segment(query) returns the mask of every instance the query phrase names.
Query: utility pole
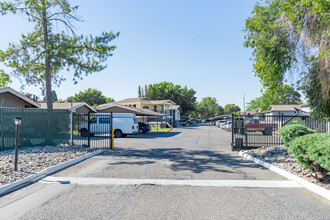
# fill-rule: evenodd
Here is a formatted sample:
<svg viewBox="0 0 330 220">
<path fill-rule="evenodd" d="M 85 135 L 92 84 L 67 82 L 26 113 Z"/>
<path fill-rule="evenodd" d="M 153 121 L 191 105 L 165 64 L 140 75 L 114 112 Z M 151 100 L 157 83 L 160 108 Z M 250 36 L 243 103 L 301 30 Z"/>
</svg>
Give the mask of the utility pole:
<svg viewBox="0 0 330 220">
<path fill-rule="evenodd" d="M 245 99 L 246 95 L 244 95 L 243 98 L 243 102 L 244 114 L 245 116 Z"/>
</svg>

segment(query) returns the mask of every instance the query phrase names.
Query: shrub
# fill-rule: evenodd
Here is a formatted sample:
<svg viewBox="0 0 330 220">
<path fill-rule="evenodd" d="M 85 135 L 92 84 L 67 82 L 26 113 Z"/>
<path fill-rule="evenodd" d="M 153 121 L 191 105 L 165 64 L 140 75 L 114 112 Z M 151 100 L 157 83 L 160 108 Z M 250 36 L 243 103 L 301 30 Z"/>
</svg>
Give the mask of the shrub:
<svg viewBox="0 0 330 220">
<path fill-rule="evenodd" d="M 328 171 L 330 175 L 330 134 L 324 134 L 317 133 L 315 134 L 311 134 L 300 137 L 298 137 L 291 141 L 288 145 L 289 145 L 288 150 L 290 154 L 294 156 L 303 167 L 307 168 L 312 166 L 318 169 L 322 168 Z"/>
<path fill-rule="evenodd" d="M 281 139 L 285 145 L 284 146 L 286 149 L 288 146 L 289 142 L 296 138 L 297 137 L 303 136 L 309 134 L 313 134 L 317 132 L 313 130 L 301 125 L 288 125 L 281 127 L 278 131 L 278 133 L 281 138 Z"/>
</svg>

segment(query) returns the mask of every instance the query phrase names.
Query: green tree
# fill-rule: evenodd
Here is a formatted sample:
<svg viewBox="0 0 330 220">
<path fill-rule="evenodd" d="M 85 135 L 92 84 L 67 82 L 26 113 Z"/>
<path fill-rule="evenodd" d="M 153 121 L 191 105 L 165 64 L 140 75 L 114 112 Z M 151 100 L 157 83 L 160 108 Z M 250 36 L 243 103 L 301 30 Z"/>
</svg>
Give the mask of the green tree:
<svg viewBox="0 0 330 220">
<path fill-rule="evenodd" d="M 16 77 L 25 81 L 25 85 L 40 85 L 46 95 L 47 107 L 52 109 L 52 83 L 59 85 L 65 78 L 59 73 L 62 69 L 75 71 L 73 79 L 75 83 L 85 75 L 100 71 L 106 68 L 106 65 L 100 64 L 108 58 L 116 47 L 108 44 L 120 34 L 119 33 L 105 32 L 96 37 L 91 36 L 77 36 L 74 31 L 72 22 L 81 21 L 75 14 L 79 6 L 72 7 L 67 0 L 14 0 L 12 1 L 0 1 L 0 14 L 5 15 L 9 13 L 19 13 L 30 22 L 34 24 L 33 32 L 22 34 L 21 41 L 17 44 L 9 44 L 9 48 L 5 51 L 0 51 L 0 58 L 5 64 L 13 69 L 12 74 Z"/>
<path fill-rule="evenodd" d="M 91 106 L 95 106 L 106 103 L 112 102 L 116 101 L 112 98 L 108 98 L 103 95 L 101 91 L 94 89 L 89 88 L 89 89 L 86 90 L 82 92 L 81 90 L 79 93 L 75 93 L 75 95 L 67 99 L 66 102 L 71 102 L 71 98 L 73 102 L 85 102 L 89 105 Z"/>
<path fill-rule="evenodd" d="M 330 99 L 327 99 L 325 102 L 322 98 L 322 87 L 321 82 L 318 76 L 317 70 L 317 67 L 311 67 L 309 75 L 307 79 L 306 77 L 302 83 L 303 90 L 307 97 L 309 97 L 309 104 L 314 107 L 313 115 L 319 118 L 326 117 L 330 118 Z"/>
<path fill-rule="evenodd" d="M 59 101 L 58 100 L 57 95 L 55 90 L 52 90 L 52 98 L 53 102 Z"/>
<path fill-rule="evenodd" d="M 275 93 L 271 93 L 267 90 L 262 96 L 257 98 L 253 100 L 251 100 L 251 102 L 247 104 L 247 110 L 250 111 L 256 111 L 259 107 L 262 111 L 268 109 L 271 104 L 277 105 L 292 104 L 300 104 L 302 103 L 301 99 L 301 95 L 297 90 L 296 92 L 295 88 L 288 85 L 283 85 L 285 86 L 279 86 Z"/>
<path fill-rule="evenodd" d="M 142 95 L 141 86 L 138 86 L 138 97 L 142 97 Z"/>
<path fill-rule="evenodd" d="M 330 117 L 329 112 L 325 107 L 329 104 L 330 94 L 329 66 L 330 60 L 330 0 L 266 0 L 263 4 L 257 3 L 255 6 L 251 16 L 246 20 L 245 29 L 246 33 L 244 46 L 252 49 L 252 59 L 254 63 L 254 67 L 255 75 L 260 78 L 266 93 L 275 94 L 278 88 L 284 84 L 286 76 L 293 72 L 298 74 L 300 87 L 307 96 L 309 102 L 314 110 L 319 116 Z M 310 91 L 319 91 L 320 95 L 316 94 Z M 317 101 L 313 100 L 316 96 L 321 100 Z"/>
<path fill-rule="evenodd" d="M 240 108 L 234 104 L 228 104 L 224 107 L 224 111 L 225 113 L 230 115 L 231 114 L 235 112 L 241 111 L 240 110 Z"/>
<path fill-rule="evenodd" d="M 4 87 L 8 85 L 8 83 L 11 83 L 10 76 L 4 72 L 4 71 L 0 69 L 0 87 Z"/>
<path fill-rule="evenodd" d="M 147 97 L 148 93 L 148 87 L 149 86 L 145 85 L 144 92 L 144 97 Z"/>
<path fill-rule="evenodd" d="M 201 102 L 197 104 L 197 112 L 199 117 L 203 119 L 209 119 L 214 117 L 220 115 L 224 114 L 224 110 L 217 102 L 216 98 L 208 97 L 204 97 Z"/>
<path fill-rule="evenodd" d="M 188 89 L 186 85 L 183 89 L 180 85 L 174 85 L 173 83 L 169 82 L 160 82 L 149 86 L 145 85 L 145 96 L 151 99 L 156 100 L 170 100 L 181 106 L 182 110 L 183 110 L 184 114 L 188 114 L 196 109 L 196 107 L 195 103 L 197 98 L 195 96 L 196 92 L 192 89 Z"/>
<path fill-rule="evenodd" d="M 248 103 L 247 102 L 247 106 L 246 110 L 249 111 L 256 111 L 260 108 L 262 110 L 267 109 L 270 105 L 269 101 L 263 96 L 259 97 L 258 97 L 252 100 Z"/>
</svg>

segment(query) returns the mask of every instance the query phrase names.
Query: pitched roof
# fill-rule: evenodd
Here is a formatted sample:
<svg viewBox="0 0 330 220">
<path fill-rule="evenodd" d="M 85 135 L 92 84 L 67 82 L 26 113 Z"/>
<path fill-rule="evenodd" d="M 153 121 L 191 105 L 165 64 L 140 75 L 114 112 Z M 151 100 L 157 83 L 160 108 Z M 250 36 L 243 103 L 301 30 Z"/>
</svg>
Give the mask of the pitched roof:
<svg viewBox="0 0 330 220">
<path fill-rule="evenodd" d="M 296 108 L 300 110 L 301 110 L 301 105 L 271 105 L 268 110 L 269 111 L 295 111 L 295 107 Z"/>
<path fill-rule="evenodd" d="M 144 97 L 139 97 L 137 98 L 129 98 L 122 100 L 114 102 L 114 103 L 119 104 L 123 104 L 138 103 L 155 104 L 164 104 L 168 103 L 175 104 L 173 101 L 169 100 L 151 100 L 150 98 Z M 110 104 L 109 102 L 108 104 Z"/>
<path fill-rule="evenodd" d="M 98 106 L 97 110 L 99 111 L 101 110 L 110 109 L 114 107 L 117 107 L 129 110 L 133 113 L 139 116 L 162 116 L 163 114 L 156 112 L 155 112 L 151 110 L 143 109 L 127 106 L 125 106 L 120 104 L 112 103 L 112 104 L 100 106 Z"/>
<path fill-rule="evenodd" d="M 173 104 L 172 109 L 177 110 L 179 110 L 182 114 L 182 109 L 180 105 L 174 105 Z"/>
<path fill-rule="evenodd" d="M 38 103 L 24 95 L 9 87 L 0 87 L 0 93 L 5 93 L 7 92 L 12 94 L 13 95 L 26 102 L 29 103 L 37 108 L 41 107 L 40 106 Z"/>
<path fill-rule="evenodd" d="M 168 103 L 175 104 L 173 101 L 169 100 L 154 100 L 156 101 L 151 101 L 152 104 L 164 104 Z"/>
<path fill-rule="evenodd" d="M 295 108 L 296 114 L 300 116 L 310 116 L 311 114 L 312 113 L 308 112 Z"/>
<path fill-rule="evenodd" d="M 140 97 L 136 98 L 129 98 L 122 100 L 114 102 L 118 104 L 131 103 L 151 103 L 151 99 L 144 97 Z"/>
<path fill-rule="evenodd" d="M 86 103 L 84 102 L 73 102 L 72 104 L 72 108 L 75 109 L 79 108 L 83 106 L 85 106 L 93 112 L 95 112 L 97 111 Z M 70 110 L 71 108 L 71 104 L 70 102 L 68 103 L 53 103 L 53 109 L 66 109 Z M 42 109 L 46 109 L 47 107 L 47 103 L 39 103 Z"/>
</svg>

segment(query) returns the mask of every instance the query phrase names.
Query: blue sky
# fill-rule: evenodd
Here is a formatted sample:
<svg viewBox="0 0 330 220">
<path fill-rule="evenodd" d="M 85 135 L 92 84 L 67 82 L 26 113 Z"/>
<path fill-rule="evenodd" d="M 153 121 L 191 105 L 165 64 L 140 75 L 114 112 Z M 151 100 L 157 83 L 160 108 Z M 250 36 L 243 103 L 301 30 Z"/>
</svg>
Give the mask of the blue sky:
<svg viewBox="0 0 330 220">
<path fill-rule="evenodd" d="M 138 85 L 152 84 L 164 81 L 168 81 L 192 88 L 197 92 L 198 101 L 207 96 L 215 97 L 222 106 L 233 103 L 243 107 L 243 97 L 245 93 L 247 102 L 260 95 L 261 85 L 258 78 L 253 75 L 251 56 L 251 50 L 243 47 L 244 37 L 243 31 L 245 20 L 251 13 L 255 1 L 239 0 L 234 1 L 216 0 L 199 1 L 195 0 L 169 0 L 165 1 L 145 0 L 136 1 L 132 0 L 101 0 L 95 1 L 75 0 L 70 2 L 74 5 L 79 4 L 79 14 L 85 21 L 81 23 L 75 23 L 77 34 L 92 34 L 97 35 L 104 31 L 120 32 L 120 37 L 113 42 L 117 47 L 111 58 L 107 61 L 108 69 L 86 77 L 75 86 L 72 81 L 72 74 L 63 71 L 63 75 L 68 79 L 58 88 L 53 87 L 60 99 L 64 99 L 88 88 L 95 88 L 102 91 L 105 95 L 119 100 L 130 97 L 136 97 Z M 0 49 L 5 49 L 9 42 L 17 42 L 22 32 L 28 32 L 32 27 L 19 15 L 0 16 L 0 25 L 4 31 L 0 36 Z M 39 87 L 25 87 L 24 92 L 29 92 L 41 96 Z M 12 77 L 13 82 L 9 86 L 19 91 L 22 84 L 16 79 Z M 0 66 L 8 72 L 11 70 Z"/>
</svg>

